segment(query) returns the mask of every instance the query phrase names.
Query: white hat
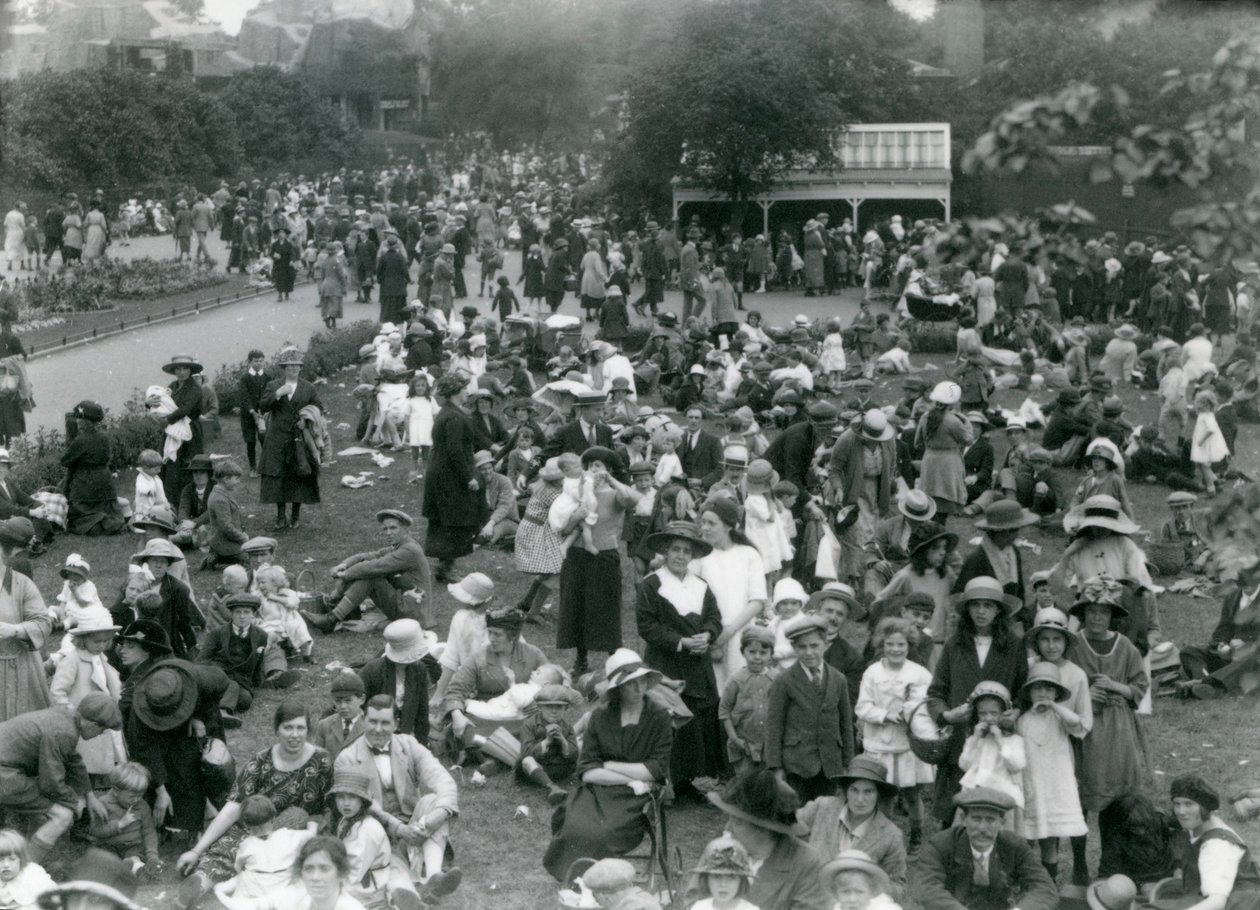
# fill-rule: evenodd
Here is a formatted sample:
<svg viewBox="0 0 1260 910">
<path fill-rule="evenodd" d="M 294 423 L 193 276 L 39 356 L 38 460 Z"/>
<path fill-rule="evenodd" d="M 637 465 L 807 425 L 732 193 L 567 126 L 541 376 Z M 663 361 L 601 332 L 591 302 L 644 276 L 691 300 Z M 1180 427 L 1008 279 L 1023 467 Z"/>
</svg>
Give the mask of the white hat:
<svg viewBox="0 0 1260 910">
<path fill-rule="evenodd" d="M 647 676 L 652 684 L 660 681 L 662 675 L 657 671 L 649 668 L 644 665 L 641 657 L 633 650 L 623 647 L 616 650 L 606 659 L 605 668 L 605 674 L 610 688 L 618 687 L 634 679 Z"/>
<path fill-rule="evenodd" d="M 485 347 L 487 346 L 487 339 L 485 335 L 480 333 L 471 336 L 468 340 L 470 348 Z"/>
<path fill-rule="evenodd" d="M 935 386 L 929 396 L 929 398 L 932 402 L 946 405 L 953 405 L 958 403 L 961 399 L 961 388 L 958 384 L 951 381 L 942 381 Z"/>
</svg>

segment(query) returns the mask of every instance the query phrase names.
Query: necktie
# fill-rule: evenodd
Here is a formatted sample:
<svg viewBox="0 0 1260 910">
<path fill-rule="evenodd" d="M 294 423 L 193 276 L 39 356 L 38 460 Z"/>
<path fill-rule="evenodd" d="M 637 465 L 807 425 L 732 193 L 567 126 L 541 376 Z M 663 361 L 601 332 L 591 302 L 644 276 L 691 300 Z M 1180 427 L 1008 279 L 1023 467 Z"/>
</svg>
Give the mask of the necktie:
<svg viewBox="0 0 1260 910">
<path fill-rule="evenodd" d="M 977 886 L 986 887 L 990 885 L 989 870 L 989 858 L 987 854 L 974 856 L 973 884 Z"/>
<path fill-rule="evenodd" d="M 597 445 L 597 437 L 595 427 L 593 424 L 590 427 L 589 435 L 588 437 L 590 445 L 593 447 Z"/>
<path fill-rule="evenodd" d="M 353 720 L 344 720 L 343 723 L 344 731 L 343 735 L 347 737 L 349 736 L 353 724 Z"/>
</svg>

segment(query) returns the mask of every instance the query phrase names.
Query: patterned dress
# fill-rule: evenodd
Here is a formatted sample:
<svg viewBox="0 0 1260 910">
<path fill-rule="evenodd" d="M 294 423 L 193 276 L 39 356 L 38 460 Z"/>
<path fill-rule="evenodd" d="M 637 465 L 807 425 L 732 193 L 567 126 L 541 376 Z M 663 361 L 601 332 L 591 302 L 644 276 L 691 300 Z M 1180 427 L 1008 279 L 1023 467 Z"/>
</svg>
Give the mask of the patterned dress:
<svg viewBox="0 0 1260 910">
<path fill-rule="evenodd" d="M 516 568 L 521 572 L 540 575 L 552 575 L 560 571 L 565 557 L 564 538 L 552 529 L 548 519 L 551 506 L 561 493 L 559 484 L 546 483 L 536 486 L 530 497 L 517 532 L 515 544 Z"/>
<path fill-rule="evenodd" d="M 308 818 L 323 815 L 332 781 L 332 757 L 322 749 L 316 748 L 310 758 L 296 770 L 286 771 L 276 768 L 273 758 L 273 751 L 270 747 L 257 753 L 240 771 L 228 798 L 229 802 L 239 804 L 251 795 L 264 795 L 271 799 L 278 813 L 277 827 L 303 828 Z M 244 827 L 238 823 L 211 846 L 203 858 L 200 869 L 216 882 L 223 881 L 235 875 L 234 863 L 238 847 L 245 834 Z"/>
</svg>

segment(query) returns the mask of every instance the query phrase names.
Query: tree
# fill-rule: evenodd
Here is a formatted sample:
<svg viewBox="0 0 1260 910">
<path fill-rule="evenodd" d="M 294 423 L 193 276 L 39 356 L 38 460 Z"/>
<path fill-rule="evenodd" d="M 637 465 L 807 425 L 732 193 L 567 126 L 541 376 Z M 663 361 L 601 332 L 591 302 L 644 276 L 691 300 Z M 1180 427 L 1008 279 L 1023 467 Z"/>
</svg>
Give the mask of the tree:
<svg viewBox="0 0 1260 910">
<path fill-rule="evenodd" d="M 838 166 L 836 142 L 848 120 L 874 114 L 885 120 L 899 107 L 909 87 L 905 64 L 871 51 L 845 19 L 826 4 L 781 2 L 753 3 L 739 2 L 693 8 L 683 16 L 673 40 L 661 48 L 654 61 L 630 78 L 625 97 L 627 126 L 613 144 L 611 169 L 614 188 L 622 198 L 663 196 L 662 182 L 673 176 L 731 200 L 733 223 L 742 223 L 747 202 L 794 170 L 829 170 Z M 655 179 L 655 190 L 636 183 Z"/>
</svg>

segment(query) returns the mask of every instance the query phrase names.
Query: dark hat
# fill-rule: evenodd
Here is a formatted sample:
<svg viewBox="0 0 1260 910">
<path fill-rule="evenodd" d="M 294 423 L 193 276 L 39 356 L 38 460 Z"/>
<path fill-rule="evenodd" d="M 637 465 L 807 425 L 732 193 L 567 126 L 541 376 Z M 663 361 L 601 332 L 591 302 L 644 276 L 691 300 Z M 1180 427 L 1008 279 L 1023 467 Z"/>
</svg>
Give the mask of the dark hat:
<svg viewBox="0 0 1260 910">
<path fill-rule="evenodd" d="M 158 506 L 152 509 L 146 515 L 133 518 L 132 524 L 133 528 L 143 529 L 154 528 L 173 534 L 177 529 L 175 516 L 169 507 Z"/>
<path fill-rule="evenodd" d="M 190 355 L 186 354 L 178 354 L 173 356 L 169 362 L 163 365 L 162 370 L 170 374 L 174 374 L 176 367 L 187 367 L 194 375 L 203 371 L 203 365 Z"/>
<path fill-rule="evenodd" d="M 947 551 L 955 548 L 958 542 L 958 536 L 938 523 L 929 520 L 916 523 L 912 526 L 908 546 L 908 551 L 911 556 L 920 549 L 931 545 L 937 541 L 943 539 L 947 541 Z"/>
<path fill-rule="evenodd" d="M 1057 403 L 1061 406 L 1073 406 L 1079 404 L 1081 399 L 1079 390 L 1072 388 L 1067 388 L 1059 391 L 1056 397 Z"/>
<path fill-rule="evenodd" d="M 646 461 L 642 461 L 632 465 L 629 469 L 629 475 L 632 477 L 644 475 L 653 475 L 655 470 L 651 463 Z"/>
<path fill-rule="evenodd" d="M 1113 383 L 1111 379 L 1105 376 L 1093 376 L 1090 380 L 1090 388 L 1091 392 L 1097 391 L 1110 392 L 1113 388 Z"/>
<path fill-rule="evenodd" d="M 224 606 L 229 612 L 238 608 L 248 608 L 257 613 L 261 610 L 262 597 L 254 593 L 243 592 L 228 596 L 224 601 Z"/>
<path fill-rule="evenodd" d="M 1015 800 L 1005 793 L 996 789 L 988 787 L 977 787 L 961 790 L 953 799 L 954 804 L 965 813 L 970 809 L 985 808 L 1004 814 L 1015 807 Z"/>
<path fill-rule="evenodd" d="M 678 324 L 678 318 L 676 314 L 667 311 L 660 314 L 657 318 L 658 322 L 663 326 L 668 327 L 676 327 Z"/>
<path fill-rule="evenodd" d="M 807 415 L 812 422 L 817 423 L 834 423 L 838 418 L 838 410 L 834 405 L 826 401 L 816 401 L 807 408 Z"/>
<path fill-rule="evenodd" d="M 136 689 L 132 711 L 145 726 L 158 731 L 168 731 L 180 727 L 191 718 L 196 707 L 199 694 L 197 683 L 191 672 L 180 662 L 171 661 L 156 668 L 141 680 Z"/>
<path fill-rule="evenodd" d="M 144 619 L 138 619 L 129 624 L 118 636 L 118 641 L 129 641 L 139 644 L 152 654 L 157 655 L 170 653 L 172 649 L 166 631 L 156 622 Z"/>
<path fill-rule="evenodd" d="M 80 701 L 77 707 L 77 714 L 90 721 L 110 730 L 121 730 L 123 719 L 118 704 L 107 694 L 103 692 L 92 692 L 85 695 Z"/>
<path fill-rule="evenodd" d="M 75 406 L 73 413 L 74 417 L 92 422 L 99 422 L 103 420 L 105 415 L 102 406 L 90 400 L 84 400 Z"/>
<path fill-rule="evenodd" d="M 519 632 L 525 622 L 526 614 L 517 608 L 488 612 L 485 616 L 486 629 L 496 628 Z"/>
<path fill-rule="evenodd" d="M 851 760 L 843 775 L 838 779 L 841 790 L 847 788 L 850 783 L 856 780 L 869 781 L 875 783 L 881 796 L 894 796 L 898 791 L 898 787 L 887 780 L 887 769 L 879 759 L 865 754 L 859 754 Z"/>
<path fill-rule="evenodd" d="M 1218 793 L 1201 777 L 1194 775 L 1182 775 L 1173 780 L 1170 787 L 1170 795 L 1172 799 L 1182 798 L 1191 800 L 1199 804 L 1206 813 L 1217 811 L 1220 806 L 1220 798 Z"/>
<path fill-rule="evenodd" d="M 412 526 L 414 522 L 411 516 L 407 513 L 398 509 L 384 509 L 378 511 L 375 516 L 378 523 L 382 522 L 387 518 L 393 518 L 400 522 L 403 526 L 408 527 Z"/>
<path fill-rule="evenodd" d="M 584 468 L 588 468 L 593 462 L 598 461 L 602 463 L 610 470 L 617 471 L 623 464 L 620 456 L 615 451 L 603 446 L 594 446 L 585 450 L 580 457 Z"/>
<path fill-rule="evenodd" d="M 999 500 L 985 508 L 983 516 L 973 524 L 977 529 L 989 531 L 1015 530 L 1035 524 L 1039 521 L 1038 517 L 1032 512 L 1022 508 L 1016 500 Z"/>
<path fill-rule="evenodd" d="M 772 832 L 803 838 L 809 830 L 796 820 L 796 810 L 799 805 L 799 798 L 786 783 L 778 781 L 773 771 L 761 769 L 737 777 L 722 792 L 712 791 L 707 796 L 708 800 L 725 814 Z"/>
<path fill-rule="evenodd" d="M 330 691 L 333 697 L 342 694 L 354 694 L 362 696 L 366 694 L 364 683 L 357 673 L 350 670 L 343 670 L 334 677 L 330 686 Z"/>
<path fill-rule="evenodd" d="M 15 517 L 0 521 L 0 544 L 16 547 L 25 547 L 31 544 L 34 534 L 34 528 L 32 524 L 28 531 L 18 523 L 25 520 L 29 526 L 29 520 Z"/>
<path fill-rule="evenodd" d="M 687 521 L 672 521 L 662 531 L 649 535 L 646 541 L 648 547 L 655 552 L 660 553 L 676 540 L 686 541 L 693 549 L 693 556 L 701 557 L 711 552 L 712 547 L 700 538 L 699 530 L 694 523 Z"/>
<path fill-rule="evenodd" d="M 211 472 L 213 468 L 212 462 L 210 456 L 204 453 L 198 453 L 190 459 L 188 468 L 190 472 L 202 471 L 203 472 Z"/>
</svg>

